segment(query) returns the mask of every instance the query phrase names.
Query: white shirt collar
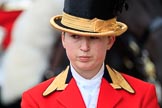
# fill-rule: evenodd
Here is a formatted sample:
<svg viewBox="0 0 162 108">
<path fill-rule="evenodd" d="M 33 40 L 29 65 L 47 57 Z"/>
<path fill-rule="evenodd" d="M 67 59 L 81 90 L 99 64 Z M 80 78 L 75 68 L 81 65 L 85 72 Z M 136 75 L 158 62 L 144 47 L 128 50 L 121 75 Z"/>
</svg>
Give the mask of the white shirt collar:
<svg viewBox="0 0 162 108">
<path fill-rule="evenodd" d="M 99 93 L 100 86 L 102 77 L 104 73 L 104 62 L 101 68 L 97 74 L 91 79 L 86 79 L 79 75 L 75 70 L 72 65 L 70 65 L 71 67 L 71 71 L 72 75 L 76 81 L 77 84 L 79 88 L 81 93 L 86 106 L 86 108 L 96 108 L 97 104 L 98 97 Z"/>
<path fill-rule="evenodd" d="M 72 75 L 76 81 L 78 83 L 86 85 L 84 86 L 88 85 L 86 86 L 91 85 L 92 85 L 96 83 L 97 82 L 99 81 L 97 80 L 101 80 L 103 76 L 104 72 L 104 62 L 101 68 L 97 74 L 91 79 L 86 79 L 79 75 L 73 67 L 71 64 L 70 66 L 72 74 Z"/>
</svg>

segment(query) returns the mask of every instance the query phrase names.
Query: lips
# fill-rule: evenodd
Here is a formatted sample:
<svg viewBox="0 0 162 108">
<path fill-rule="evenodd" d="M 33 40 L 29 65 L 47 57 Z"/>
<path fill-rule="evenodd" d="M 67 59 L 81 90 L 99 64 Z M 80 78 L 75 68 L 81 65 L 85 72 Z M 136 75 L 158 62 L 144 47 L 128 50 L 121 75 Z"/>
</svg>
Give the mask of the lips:
<svg viewBox="0 0 162 108">
<path fill-rule="evenodd" d="M 84 62 L 88 62 L 89 61 L 91 57 L 89 56 L 79 56 L 79 61 Z"/>
</svg>

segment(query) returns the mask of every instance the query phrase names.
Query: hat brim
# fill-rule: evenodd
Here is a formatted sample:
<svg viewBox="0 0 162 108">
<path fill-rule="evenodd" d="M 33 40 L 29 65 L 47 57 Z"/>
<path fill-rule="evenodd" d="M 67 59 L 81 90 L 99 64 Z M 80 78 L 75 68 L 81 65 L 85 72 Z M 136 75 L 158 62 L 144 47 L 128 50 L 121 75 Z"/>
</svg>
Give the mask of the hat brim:
<svg viewBox="0 0 162 108">
<path fill-rule="evenodd" d="M 118 29 L 117 29 L 114 31 L 100 32 L 92 32 L 80 30 L 72 28 L 66 26 L 61 23 L 62 15 L 58 15 L 53 17 L 50 19 L 50 24 L 55 28 L 61 31 L 68 32 L 74 34 L 76 34 L 84 36 L 119 36 L 123 34 L 125 31 L 126 33 L 127 27 L 128 29 L 127 25 L 121 22 L 116 22 L 117 24 Z"/>
</svg>

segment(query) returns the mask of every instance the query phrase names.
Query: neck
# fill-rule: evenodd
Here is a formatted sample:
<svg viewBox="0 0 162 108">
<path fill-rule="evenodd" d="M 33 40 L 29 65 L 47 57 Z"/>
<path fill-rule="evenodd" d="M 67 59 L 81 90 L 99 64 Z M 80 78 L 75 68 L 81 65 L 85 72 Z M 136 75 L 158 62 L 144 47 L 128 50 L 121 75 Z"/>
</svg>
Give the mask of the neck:
<svg viewBox="0 0 162 108">
<path fill-rule="evenodd" d="M 82 77 L 86 79 L 91 79 L 98 74 L 103 65 L 100 66 L 94 70 L 91 71 L 87 70 L 80 70 L 76 68 L 73 66 L 72 66 L 75 72 L 76 72 Z"/>
</svg>

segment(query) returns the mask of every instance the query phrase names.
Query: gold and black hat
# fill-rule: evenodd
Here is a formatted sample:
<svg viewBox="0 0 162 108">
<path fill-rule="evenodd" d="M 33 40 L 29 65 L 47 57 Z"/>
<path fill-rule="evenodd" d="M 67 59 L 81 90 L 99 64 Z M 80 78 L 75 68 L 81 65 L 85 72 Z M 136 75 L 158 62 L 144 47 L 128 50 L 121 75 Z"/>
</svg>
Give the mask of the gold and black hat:
<svg viewBox="0 0 162 108">
<path fill-rule="evenodd" d="M 123 8 L 125 4 L 125 0 L 65 0 L 64 3 L 63 15 L 57 15 L 51 18 L 50 22 L 53 27 L 59 30 L 75 34 L 86 36 L 119 36 L 127 30 L 127 25 L 121 22 L 117 21 L 117 14 L 122 11 L 122 7 Z"/>
</svg>

